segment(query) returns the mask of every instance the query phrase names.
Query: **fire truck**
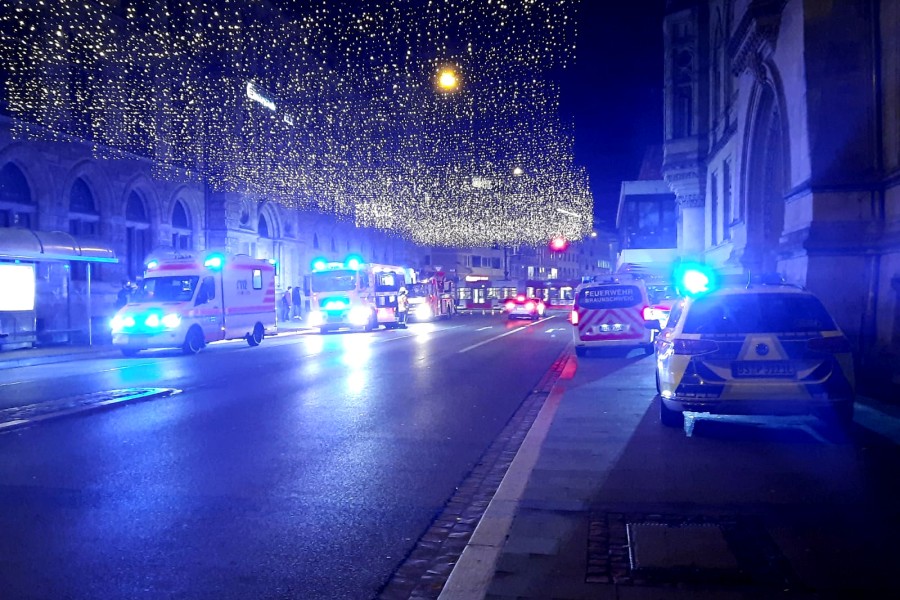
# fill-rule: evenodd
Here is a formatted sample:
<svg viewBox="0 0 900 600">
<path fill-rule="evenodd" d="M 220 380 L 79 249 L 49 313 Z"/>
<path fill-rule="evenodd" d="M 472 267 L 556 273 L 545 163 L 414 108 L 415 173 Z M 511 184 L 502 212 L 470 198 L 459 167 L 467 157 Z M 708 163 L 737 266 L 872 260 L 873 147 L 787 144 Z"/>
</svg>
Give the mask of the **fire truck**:
<svg viewBox="0 0 900 600">
<path fill-rule="evenodd" d="M 383 325 L 389 329 L 402 327 L 397 310 L 400 287 L 406 286 L 408 269 L 398 266 L 363 262 L 360 257 L 350 256 L 343 262 L 330 262 L 320 259 L 313 262 L 313 271 L 305 276 L 310 299 L 309 325 L 318 328 L 321 333 L 343 328 L 371 331 Z"/>
<path fill-rule="evenodd" d="M 417 282 L 407 285 L 409 302 L 409 313 L 410 319 L 418 321 L 428 321 L 441 318 L 450 319 L 455 311 L 455 292 L 453 282 L 447 278 L 445 273 L 440 271 L 421 275 Z"/>
<path fill-rule="evenodd" d="M 181 348 L 185 354 L 195 354 L 210 342 L 231 339 L 245 339 L 250 346 L 259 346 L 266 333 L 275 331 L 275 266 L 268 261 L 247 256 L 213 252 L 202 255 L 182 255 L 148 261 L 143 282 L 128 304 L 121 308 L 111 320 L 112 340 L 125 356 L 131 356 L 147 348 Z"/>
</svg>

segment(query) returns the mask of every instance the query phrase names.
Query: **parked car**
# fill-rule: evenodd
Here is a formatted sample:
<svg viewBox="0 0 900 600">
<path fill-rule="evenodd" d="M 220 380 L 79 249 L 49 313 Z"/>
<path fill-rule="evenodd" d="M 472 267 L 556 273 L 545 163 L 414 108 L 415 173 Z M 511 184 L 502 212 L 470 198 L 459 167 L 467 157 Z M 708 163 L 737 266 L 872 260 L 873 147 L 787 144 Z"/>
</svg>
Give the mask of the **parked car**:
<svg viewBox="0 0 900 600">
<path fill-rule="evenodd" d="M 842 425 L 852 422 L 855 384 L 850 343 L 816 295 L 799 287 L 772 283 L 721 288 L 699 296 L 685 298 L 674 305 L 667 324 L 657 339 L 655 361 L 657 389 L 660 395 L 660 420 L 667 426 L 683 426 L 685 411 L 719 414 L 813 414 Z"/>
</svg>

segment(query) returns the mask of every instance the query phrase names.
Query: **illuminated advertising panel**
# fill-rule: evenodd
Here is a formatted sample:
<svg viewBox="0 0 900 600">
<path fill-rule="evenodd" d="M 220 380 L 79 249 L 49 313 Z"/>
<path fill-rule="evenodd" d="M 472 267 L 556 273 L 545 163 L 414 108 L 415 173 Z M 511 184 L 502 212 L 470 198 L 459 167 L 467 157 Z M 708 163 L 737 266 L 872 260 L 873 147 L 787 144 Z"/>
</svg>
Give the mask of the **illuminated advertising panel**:
<svg viewBox="0 0 900 600">
<path fill-rule="evenodd" d="M 19 311 L 29 311 L 34 310 L 35 292 L 35 275 L 33 265 L 26 264 L 0 263 L 0 312 Z"/>
</svg>

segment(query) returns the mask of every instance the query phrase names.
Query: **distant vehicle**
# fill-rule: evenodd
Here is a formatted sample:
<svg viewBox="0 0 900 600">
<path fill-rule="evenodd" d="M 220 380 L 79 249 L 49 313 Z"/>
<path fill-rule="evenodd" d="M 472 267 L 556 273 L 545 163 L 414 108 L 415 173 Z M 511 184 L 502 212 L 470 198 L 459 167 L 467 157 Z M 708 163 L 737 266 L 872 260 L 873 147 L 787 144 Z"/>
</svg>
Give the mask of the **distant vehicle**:
<svg viewBox="0 0 900 600">
<path fill-rule="evenodd" d="M 544 314 L 546 306 L 542 300 L 535 298 L 531 298 L 524 295 L 518 295 L 515 297 L 509 298 L 504 301 L 504 310 L 507 314 L 508 320 L 521 319 L 539 320 Z"/>
<path fill-rule="evenodd" d="M 675 307 L 657 342 L 656 367 L 657 388 L 660 394 L 660 419 L 664 425 L 678 427 L 684 424 L 684 411 L 724 414 L 813 414 L 844 425 L 853 420 L 854 384 L 853 360 L 849 342 L 817 297 L 798 287 L 777 283 L 746 283 L 740 286 L 726 286 L 680 301 Z"/>
<path fill-rule="evenodd" d="M 198 256 L 180 256 L 149 261 L 141 287 L 134 294 L 130 302 L 120 309 L 111 320 L 112 342 L 128 357 L 144 349 L 181 347 L 185 354 L 195 354 L 210 342 L 229 339 L 245 339 L 251 347 L 259 345 L 267 332 L 275 330 L 275 266 L 267 261 L 246 256 L 213 252 Z"/>
<path fill-rule="evenodd" d="M 641 279 L 626 275 L 614 275 L 579 285 L 575 293 L 575 304 L 570 316 L 577 356 L 584 356 L 589 348 L 643 348 L 648 355 L 653 349 L 654 332 L 646 327 L 647 319 L 650 315 L 649 301 L 645 284 Z"/>
<path fill-rule="evenodd" d="M 440 318 L 450 319 L 455 311 L 455 297 L 452 281 L 448 280 L 443 272 L 437 272 L 421 277 L 417 283 L 407 284 L 409 307 L 409 318 L 416 321 L 428 321 Z"/>
<path fill-rule="evenodd" d="M 352 256 L 342 263 L 319 260 L 315 261 L 312 272 L 305 277 L 310 293 L 310 311 L 307 318 L 308 324 L 319 329 L 322 333 L 343 328 L 371 331 L 383 325 L 387 328 L 401 327 L 397 309 L 400 288 L 406 286 L 406 269 L 400 266 L 365 263 L 358 257 Z"/>
</svg>

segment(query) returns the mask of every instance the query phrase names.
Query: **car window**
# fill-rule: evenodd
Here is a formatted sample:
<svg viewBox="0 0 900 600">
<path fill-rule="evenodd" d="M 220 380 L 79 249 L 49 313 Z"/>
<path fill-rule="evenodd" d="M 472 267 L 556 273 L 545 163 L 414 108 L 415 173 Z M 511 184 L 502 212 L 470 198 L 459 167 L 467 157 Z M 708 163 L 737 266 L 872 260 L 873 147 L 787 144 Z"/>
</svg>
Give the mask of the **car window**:
<svg viewBox="0 0 900 600">
<path fill-rule="evenodd" d="M 703 297 L 694 301 L 686 315 L 683 329 L 683 333 L 711 333 L 715 334 L 781 332 L 789 333 L 812 332 L 836 329 L 833 320 L 819 300 L 811 295 L 767 293 L 763 294 L 739 294 Z"/>
</svg>

